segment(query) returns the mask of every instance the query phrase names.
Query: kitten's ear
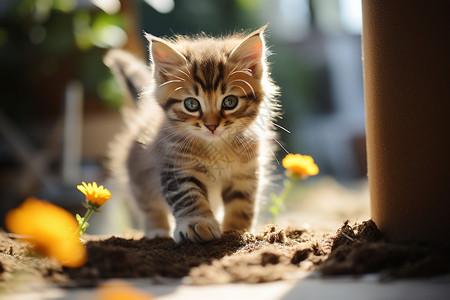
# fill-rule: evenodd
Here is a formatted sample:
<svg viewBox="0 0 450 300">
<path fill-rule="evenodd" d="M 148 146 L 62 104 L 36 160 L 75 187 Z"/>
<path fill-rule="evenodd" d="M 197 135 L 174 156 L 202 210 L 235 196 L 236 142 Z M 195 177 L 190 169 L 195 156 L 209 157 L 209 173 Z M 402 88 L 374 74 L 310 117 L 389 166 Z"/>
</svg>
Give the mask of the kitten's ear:
<svg viewBox="0 0 450 300">
<path fill-rule="evenodd" d="M 264 43 L 263 33 L 267 26 L 267 24 L 252 33 L 231 52 L 230 57 L 231 60 L 240 61 L 248 61 L 254 63 L 259 63 L 264 56 L 265 42 Z"/>
<path fill-rule="evenodd" d="M 167 71 L 177 66 L 184 65 L 186 62 L 186 58 L 179 52 L 166 43 L 165 41 L 145 32 L 145 36 L 149 42 L 150 56 L 151 61 L 153 61 L 155 68 L 161 71 Z"/>
</svg>

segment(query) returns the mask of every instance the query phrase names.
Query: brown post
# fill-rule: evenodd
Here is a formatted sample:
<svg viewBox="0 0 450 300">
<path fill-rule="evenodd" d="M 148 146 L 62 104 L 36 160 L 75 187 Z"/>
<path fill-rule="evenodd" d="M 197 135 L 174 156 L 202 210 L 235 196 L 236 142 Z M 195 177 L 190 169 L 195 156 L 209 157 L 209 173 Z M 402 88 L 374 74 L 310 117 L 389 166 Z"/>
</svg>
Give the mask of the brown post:
<svg viewBox="0 0 450 300">
<path fill-rule="evenodd" d="M 392 240 L 408 240 L 431 241 L 450 243 L 450 88 L 450 33 L 449 29 L 450 1 L 372 0 L 362 0 L 363 14 L 363 59 L 366 111 L 368 172 L 371 197 L 371 210 L 372 218 L 383 233 Z"/>
</svg>

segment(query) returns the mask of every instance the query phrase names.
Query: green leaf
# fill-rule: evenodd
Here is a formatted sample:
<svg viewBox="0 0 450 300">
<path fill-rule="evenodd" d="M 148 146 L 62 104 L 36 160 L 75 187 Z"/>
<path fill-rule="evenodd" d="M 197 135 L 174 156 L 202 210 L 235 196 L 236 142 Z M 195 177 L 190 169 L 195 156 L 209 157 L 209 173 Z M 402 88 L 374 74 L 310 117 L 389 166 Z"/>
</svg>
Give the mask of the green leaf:
<svg viewBox="0 0 450 300">
<path fill-rule="evenodd" d="M 275 216 L 278 215 L 279 211 L 280 213 L 280 208 L 276 206 L 271 206 L 269 209 L 270 213 Z"/>
<path fill-rule="evenodd" d="M 280 208 L 281 207 L 277 206 L 274 205 L 269 208 L 270 215 L 271 213 L 273 220 L 274 223 L 276 221 L 277 217 L 280 212 Z"/>
<path fill-rule="evenodd" d="M 81 225 L 84 220 L 85 219 L 78 214 L 76 214 L 76 219 L 79 225 Z"/>
<path fill-rule="evenodd" d="M 80 223 L 79 232 L 80 230 L 80 238 L 83 235 L 89 225 L 89 223 L 85 222 L 84 223 Z"/>
</svg>

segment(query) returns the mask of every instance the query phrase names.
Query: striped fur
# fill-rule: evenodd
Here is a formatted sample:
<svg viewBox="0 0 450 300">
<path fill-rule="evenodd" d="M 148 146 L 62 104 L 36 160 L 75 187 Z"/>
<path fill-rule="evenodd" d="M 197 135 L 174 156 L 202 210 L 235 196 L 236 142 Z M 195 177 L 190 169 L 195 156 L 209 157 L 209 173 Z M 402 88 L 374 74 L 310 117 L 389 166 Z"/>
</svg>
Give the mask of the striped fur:
<svg viewBox="0 0 450 300">
<path fill-rule="evenodd" d="M 270 79 L 266 59 L 267 54 L 263 37 L 264 27 L 248 35 L 243 34 L 220 38 L 202 36 L 191 38 L 181 36 L 166 40 L 147 35 L 150 45 L 151 67 L 136 68 L 137 61 L 118 50 L 109 53 L 106 60 L 112 70 L 120 70 L 120 78 L 126 78 L 125 87 L 133 86 L 132 94 L 141 89 L 136 106 L 128 111 L 125 119 L 127 126 L 111 146 L 111 170 L 122 184 L 127 184 L 140 209 L 146 215 L 146 234 L 151 237 L 168 236 L 170 228 L 168 215 L 173 215 L 175 222 L 174 238 L 177 243 L 186 240 L 201 242 L 220 237 L 223 230 L 251 230 L 257 212 L 257 206 L 268 170 L 267 166 L 272 154 L 272 141 L 274 137 L 273 120 L 276 114 L 277 103 L 274 99 L 277 89 Z M 222 206 L 224 214 L 222 222 L 218 222 L 218 212 Z M 142 78 L 153 78 L 142 85 Z M 129 63 L 124 63 L 126 55 Z M 129 66 L 135 66 L 128 72 Z"/>
</svg>

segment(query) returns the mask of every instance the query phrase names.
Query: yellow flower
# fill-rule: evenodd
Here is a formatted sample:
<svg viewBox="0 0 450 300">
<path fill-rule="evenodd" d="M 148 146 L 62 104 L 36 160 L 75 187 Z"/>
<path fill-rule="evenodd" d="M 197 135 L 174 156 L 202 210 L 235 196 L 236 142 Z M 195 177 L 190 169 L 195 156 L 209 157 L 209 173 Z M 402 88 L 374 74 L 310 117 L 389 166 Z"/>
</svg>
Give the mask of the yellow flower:
<svg viewBox="0 0 450 300">
<path fill-rule="evenodd" d="M 152 295 L 140 290 L 125 282 L 119 281 L 108 282 L 103 284 L 99 286 L 98 290 L 97 299 L 104 300 L 120 300 L 124 299 L 131 300 L 148 300 L 155 299 Z"/>
<path fill-rule="evenodd" d="M 6 226 L 9 231 L 23 236 L 23 239 L 34 245 L 36 250 L 41 253 L 57 260 L 61 265 L 69 267 L 80 267 L 86 262 L 87 254 L 85 247 L 79 239 L 78 230 L 78 224 L 73 215 L 64 209 L 49 202 L 30 197 L 19 207 L 8 212 L 5 220 Z"/>
<path fill-rule="evenodd" d="M 104 188 L 103 185 L 99 186 L 98 187 L 96 182 L 86 184 L 85 182 L 82 182 L 82 185 L 78 185 L 77 187 L 82 193 L 86 195 L 86 201 L 97 206 L 101 206 L 110 199 L 111 195 L 111 194 L 108 189 Z"/>
<path fill-rule="evenodd" d="M 298 154 L 288 154 L 282 161 L 283 166 L 288 170 L 288 176 L 292 175 L 297 176 L 301 178 L 305 178 L 309 176 L 317 175 L 319 171 L 318 166 L 314 162 L 313 158 L 310 156 Z"/>
</svg>

